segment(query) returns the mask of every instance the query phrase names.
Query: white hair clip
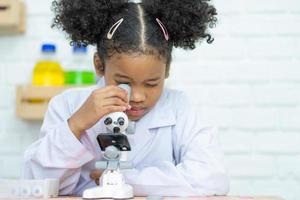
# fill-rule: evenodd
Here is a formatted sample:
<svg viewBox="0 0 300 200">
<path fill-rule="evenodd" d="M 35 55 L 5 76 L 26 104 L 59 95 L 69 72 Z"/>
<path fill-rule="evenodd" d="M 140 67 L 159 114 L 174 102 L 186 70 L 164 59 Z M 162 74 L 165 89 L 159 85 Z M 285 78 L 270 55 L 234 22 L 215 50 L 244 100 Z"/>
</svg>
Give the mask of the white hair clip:
<svg viewBox="0 0 300 200">
<path fill-rule="evenodd" d="M 122 23 L 124 19 L 122 18 L 119 20 L 112 26 L 107 34 L 107 39 L 112 39 L 112 38 L 114 34 L 118 28 Z"/>
<path fill-rule="evenodd" d="M 163 23 L 157 18 L 156 19 L 156 20 L 163 32 L 164 36 L 167 42 L 169 39 L 169 35 L 167 30 Z"/>
<path fill-rule="evenodd" d="M 143 1 L 141 0 L 129 0 L 129 2 L 137 3 L 141 3 Z"/>
</svg>

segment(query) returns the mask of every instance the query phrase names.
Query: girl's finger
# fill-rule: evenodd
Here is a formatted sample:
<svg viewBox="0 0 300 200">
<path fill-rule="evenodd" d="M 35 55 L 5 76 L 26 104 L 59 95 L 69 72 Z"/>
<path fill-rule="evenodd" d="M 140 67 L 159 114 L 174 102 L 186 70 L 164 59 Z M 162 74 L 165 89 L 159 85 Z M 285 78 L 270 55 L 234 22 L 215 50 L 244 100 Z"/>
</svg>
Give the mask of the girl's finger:
<svg viewBox="0 0 300 200">
<path fill-rule="evenodd" d="M 113 106 L 111 105 L 118 106 L 123 106 L 127 107 L 128 105 L 128 103 L 123 101 L 122 99 L 116 97 L 112 97 L 112 98 L 105 99 L 101 104 L 103 106 Z"/>
<path fill-rule="evenodd" d="M 123 112 L 127 110 L 127 107 L 125 106 L 105 106 L 107 107 L 103 107 L 103 109 L 104 115 L 108 114 L 112 112 Z"/>
<path fill-rule="evenodd" d="M 90 174 L 90 178 L 94 180 L 100 179 L 98 178 L 101 176 L 102 172 L 101 170 L 92 170 Z"/>
<path fill-rule="evenodd" d="M 121 98 L 124 102 L 128 102 L 128 95 L 126 91 L 122 89 L 117 87 L 118 88 L 112 88 L 112 89 L 105 92 L 105 96 L 106 98 L 115 97 Z"/>
</svg>

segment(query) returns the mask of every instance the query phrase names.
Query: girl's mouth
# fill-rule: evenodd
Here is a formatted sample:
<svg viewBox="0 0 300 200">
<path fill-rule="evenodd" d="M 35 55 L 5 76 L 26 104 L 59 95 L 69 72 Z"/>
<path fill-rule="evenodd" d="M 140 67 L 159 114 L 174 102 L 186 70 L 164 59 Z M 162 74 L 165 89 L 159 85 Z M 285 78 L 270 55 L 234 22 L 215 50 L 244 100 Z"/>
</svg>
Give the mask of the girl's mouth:
<svg viewBox="0 0 300 200">
<path fill-rule="evenodd" d="M 126 111 L 127 114 L 134 117 L 138 117 L 143 116 L 146 110 L 145 108 L 136 108 L 132 107 L 131 109 Z"/>
</svg>

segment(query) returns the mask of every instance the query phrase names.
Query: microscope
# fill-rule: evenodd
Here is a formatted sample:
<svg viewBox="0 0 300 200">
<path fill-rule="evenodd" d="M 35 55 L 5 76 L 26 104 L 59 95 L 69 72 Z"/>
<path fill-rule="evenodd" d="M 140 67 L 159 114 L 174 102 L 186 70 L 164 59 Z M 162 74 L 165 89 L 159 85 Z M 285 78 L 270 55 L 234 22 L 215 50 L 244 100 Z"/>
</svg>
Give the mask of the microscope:
<svg viewBox="0 0 300 200">
<path fill-rule="evenodd" d="M 128 139 L 126 135 L 129 122 L 127 115 L 123 112 L 115 112 L 104 116 L 104 123 L 107 129 L 107 133 L 102 133 L 97 136 L 97 140 L 102 151 L 105 159 L 105 161 L 100 161 L 96 163 L 96 168 L 104 170 L 99 180 L 99 186 L 90 189 L 86 189 L 83 193 L 83 199 L 128 199 L 133 198 L 133 189 L 131 185 L 126 184 L 121 170 L 124 169 L 133 169 L 133 164 L 127 160 L 127 154 L 131 149 Z M 128 97 L 130 97 L 131 88 L 126 84 L 122 84 L 118 86 L 124 89 L 128 92 Z"/>
</svg>

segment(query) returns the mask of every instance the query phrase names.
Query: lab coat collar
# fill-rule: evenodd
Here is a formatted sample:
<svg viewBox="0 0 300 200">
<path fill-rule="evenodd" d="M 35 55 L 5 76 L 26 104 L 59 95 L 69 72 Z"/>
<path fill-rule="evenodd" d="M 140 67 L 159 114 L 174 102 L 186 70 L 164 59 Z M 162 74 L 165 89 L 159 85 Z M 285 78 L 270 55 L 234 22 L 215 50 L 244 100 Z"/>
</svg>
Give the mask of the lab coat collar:
<svg viewBox="0 0 300 200">
<path fill-rule="evenodd" d="M 164 90 L 161 96 L 155 106 L 141 119 L 140 120 L 142 124 L 143 122 L 148 129 L 152 129 L 162 127 L 171 126 L 176 124 L 175 112 L 170 103 L 168 93 L 169 95 L 168 89 L 164 89 Z"/>
<path fill-rule="evenodd" d="M 105 87 L 106 83 L 105 85 L 105 81 L 104 77 L 99 77 L 99 80 L 97 82 L 97 87 L 100 88 Z"/>
<path fill-rule="evenodd" d="M 169 93 L 169 89 L 164 89 L 159 99 L 155 105 L 143 118 L 138 121 L 138 124 L 142 125 L 143 127 L 147 127 L 148 129 L 152 129 L 162 127 L 175 125 L 176 123 L 175 113 L 174 109 L 171 104 Z M 97 83 L 97 86 L 100 88 L 105 86 L 105 82 L 104 77 L 101 77 Z"/>
<path fill-rule="evenodd" d="M 175 114 L 173 110 L 170 105 L 170 101 L 168 101 L 168 97 L 167 92 L 164 91 L 160 98 L 156 104 L 144 117 L 139 120 L 136 124 L 135 134 L 131 135 L 128 135 L 132 147 L 132 151 L 128 155 L 128 159 L 134 163 L 134 166 L 139 166 L 137 165 L 142 164 L 146 157 L 151 156 L 151 151 L 148 150 L 154 148 L 153 145 L 157 144 L 153 141 L 157 138 L 157 133 L 166 133 L 166 131 L 158 131 L 158 128 L 167 127 L 171 126 L 175 124 Z"/>
</svg>

